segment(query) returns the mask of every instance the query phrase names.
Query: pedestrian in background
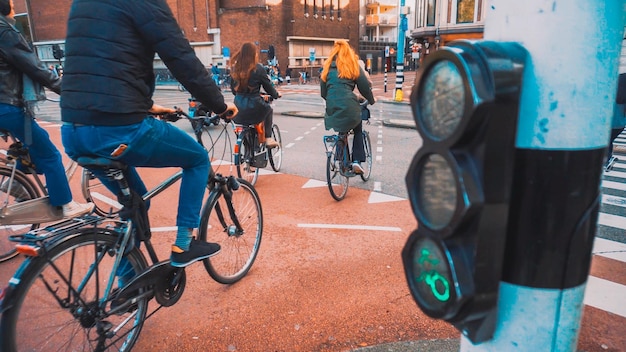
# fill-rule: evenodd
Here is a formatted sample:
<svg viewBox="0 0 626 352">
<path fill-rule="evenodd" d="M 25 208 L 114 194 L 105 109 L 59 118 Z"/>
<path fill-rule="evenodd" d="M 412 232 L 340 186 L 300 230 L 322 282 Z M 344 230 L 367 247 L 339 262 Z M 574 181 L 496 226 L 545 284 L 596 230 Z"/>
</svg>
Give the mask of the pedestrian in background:
<svg viewBox="0 0 626 352">
<path fill-rule="evenodd" d="M 326 130 L 332 129 L 337 132 L 348 132 L 354 129 L 354 135 L 352 149 L 352 168 L 355 173 L 362 174 L 364 169 L 359 164 L 365 160 L 365 153 L 363 145 L 361 111 L 357 95 L 353 92 L 356 86 L 360 94 L 371 104 L 375 103 L 368 75 L 359 65 L 357 56 L 354 51 L 345 40 L 337 40 L 334 45 L 327 59 L 324 63 L 320 79 L 321 97 L 326 100 L 325 117 L 324 121 Z"/>
<path fill-rule="evenodd" d="M 36 123 L 33 114 L 34 105 L 40 100 L 45 100 L 45 93 L 42 86 L 46 86 L 57 94 L 61 93 L 61 79 L 41 62 L 26 40 L 15 27 L 13 0 L 0 0 L 0 128 L 10 131 L 13 135 L 28 147 L 30 156 L 35 165 L 38 172 L 42 172 L 45 176 L 50 205 L 62 207 L 63 216 L 67 218 L 75 217 L 90 212 L 93 208 L 93 203 L 81 204 L 72 200 L 72 195 L 65 172 L 61 154 L 51 141 L 47 132 Z M 24 194 L 28 195 L 25 190 L 20 189 L 15 182 L 11 187 L 10 194 L 17 198 Z M 0 185 L 0 190 L 6 192 L 10 185 L 6 182 Z"/>
<path fill-rule="evenodd" d="M 218 67 L 217 66 L 217 65 L 210 64 L 210 68 L 212 76 L 212 78 L 217 86 L 221 85 L 220 84 L 219 80 L 220 72 Z"/>
<path fill-rule="evenodd" d="M 290 85 L 291 78 L 291 74 L 292 70 L 291 67 L 287 67 L 285 75 L 285 79 L 286 79 L 288 85 Z"/>
</svg>

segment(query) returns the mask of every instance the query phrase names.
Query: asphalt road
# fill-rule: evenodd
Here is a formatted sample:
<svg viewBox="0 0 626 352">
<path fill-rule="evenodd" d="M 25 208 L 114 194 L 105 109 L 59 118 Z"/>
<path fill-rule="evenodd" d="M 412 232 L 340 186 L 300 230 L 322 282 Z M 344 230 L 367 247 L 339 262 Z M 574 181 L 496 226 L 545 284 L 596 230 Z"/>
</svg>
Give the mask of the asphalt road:
<svg viewBox="0 0 626 352">
<path fill-rule="evenodd" d="M 382 146 L 372 180 L 366 184 L 354 179 L 345 201 L 333 201 L 320 174 L 324 164 L 321 137 L 324 133 L 321 119 L 277 114 L 276 120 L 284 131 L 282 144 L 295 143 L 285 150 L 284 167 L 279 174 L 268 171 L 261 175 L 256 187 L 261 197 L 265 218 L 264 238 L 258 260 L 247 277 L 236 285 L 223 286 L 211 281 L 200 265 L 189 267 L 187 290 L 178 305 L 160 311 L 146 323 L 135 351 L 397 351 L 454 351 L 459 349 L 459 332 L 446 323 L 428 318 L 417 308 L 408 291 L 399 255 L 407 236 L 416 226 L 403 186 L 403 178 L 410 159 L 421 143 L 415 130 L 384 125 L 386 119 L 412 120 L 408 105 L 384 103 L 385 94 L 379 89 L 379 102 L 371 108 L 378 109 L 368 130 Z M 578 346 L 582 351 L 626 351 L 626 313 L 623 308 L 626 280 L 623 200 L 626 195 L 626 164 L 619 162 L 614 170 L 604 174 L 603 191 L 610 196 L 603 205 L 599 228 L 600 241 L 596 243 Z M 156 198 L 151 209 L 151 225 L 160 232 L 153 239 L 159 253 L 165 253 L 175 234 L 166 230 L 173 222 L 177 193 L 171 190 Z M 283 98 L 276 103 L 276 110 L 319 112 L 324 108 L 313 87 L 283 87 Z M 39 113 L 39 118 L 58 146 L 58 106 L 46 102 Z M 154 98 L 160 105 L 186 105 L 186 93 L 159 89 Z M 0 282 L 6 282 L 21 260 L 1 264 Z M 146 170 L 141 171 L 148 184 L 153 185 L 167 173 L 162 170 Z M 71 181 L 74 194 L 79 195 L 78 177 Z"/>
</svg>

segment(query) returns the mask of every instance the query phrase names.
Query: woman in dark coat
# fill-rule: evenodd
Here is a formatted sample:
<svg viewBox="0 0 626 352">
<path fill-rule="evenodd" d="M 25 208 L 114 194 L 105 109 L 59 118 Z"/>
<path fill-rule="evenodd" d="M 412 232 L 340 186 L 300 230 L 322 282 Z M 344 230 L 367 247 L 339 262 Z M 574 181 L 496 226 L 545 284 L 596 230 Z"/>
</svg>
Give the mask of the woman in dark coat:
<svg viewBox="0 0 626 352">
<path fill-rule="evenodd" d="M 363 97 L 368 100 L 369 104 L 374 104 L 375 100 L 371 88 L 371 84 L 364 70 L 359 67 L 357 55 L 345 40 L 337 40 L 323 66 L 323 70 L 320 77 L 321 97 L 326 100 L 325 119 L 325 130 L 333 129 L 337 132 L 347 132 L 354 129 L 354 136 L 352 150 L 352 168 L 355 173 L 364 173 L 360 163 L 365 161 L 365 153 L 363 145 L 361 114 L 358 98 L 354 91 L 355 85 Z"/>
<path fill-rule="evenodd" d="M 234 120 L 237 124 L 254 124 L 264 121 L 266 144 L 267 148 L 273 148 L 279 145 L 271 136 L 273 120 L 273 109 L 260 95 L 262 86 L 264 91 L 275 99 L 279 98 L 280 94 L 276 90 L 270 80 L 264 68 L 259 62 L 259 56 L 257 48 L 254 43 L 248 42 L 243 44 L 239 52 L 233 56 L 233 65 L 231 74 L 232 78 L 231 85 L 232 91 L 235 96 L 234 103 L 240 111 Z"/>
</svg>

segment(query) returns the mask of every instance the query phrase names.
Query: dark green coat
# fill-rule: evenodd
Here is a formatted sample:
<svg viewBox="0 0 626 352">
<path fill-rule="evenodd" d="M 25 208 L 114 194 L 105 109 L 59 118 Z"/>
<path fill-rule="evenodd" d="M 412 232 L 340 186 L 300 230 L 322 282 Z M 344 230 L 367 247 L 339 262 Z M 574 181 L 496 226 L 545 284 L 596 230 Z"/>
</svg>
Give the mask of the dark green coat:
<svg viewBox="0 0 626 352">
<path fill-rule="evenodd" d="M 361 117 L 360 108 L 357 96 L 354 92 L 355 85 L 357 87 L 361 95 L 367 99 L 370 104 L 374 104 L 375 100 L 371 89 L 371 85 L 364 71 L 360 68 L 360 75 L 356 81 L 339 78 L 335 62 L 333 62 L 330 67 L 326 82 L 320 80 L 321 90 L 321 97 L 326 100 L 325 121 L 325 126 L 326 130 L 332 129 L 336 132 L 346 132 L 357 126 L 361 121 Z"/>
</svg>

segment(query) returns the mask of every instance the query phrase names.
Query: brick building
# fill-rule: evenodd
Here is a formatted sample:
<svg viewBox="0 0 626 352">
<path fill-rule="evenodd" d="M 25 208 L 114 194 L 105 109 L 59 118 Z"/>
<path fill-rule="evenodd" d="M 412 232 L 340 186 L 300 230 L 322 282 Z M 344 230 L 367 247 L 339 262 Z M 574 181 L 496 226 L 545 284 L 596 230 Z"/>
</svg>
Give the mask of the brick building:
<svg viewBox="0 0 626 352">
<path fill-rule="evenodd" d="M 223 68 L 228 65 L 226 54 L 233 54 L 245 40 L 257 43 L 261 49 L 268 49 L 271 44 L 275 47 L 276 57 L 283 71 L 289 66 L 293 67 L 296 71 L 305 68 L 314 73 L 327 56 L 335 39 L 347 39 L 357 51 L 359 36 L 359 0 L 167 0 L 173 13 L 186 36 L 205 65 L 216 63 Z M 18 22 L 37 48 L 40 57 L 43 61 L 54 62 L 51 45 L 60 44 L 62 48 L 66 31 L 66 26 L 71 0 L 14 0 Z M 315 52 L 315 58 L 311 63 L 311 49 Z M 155 67 L 163 65 L 157 60 Z"/>
</svg>

